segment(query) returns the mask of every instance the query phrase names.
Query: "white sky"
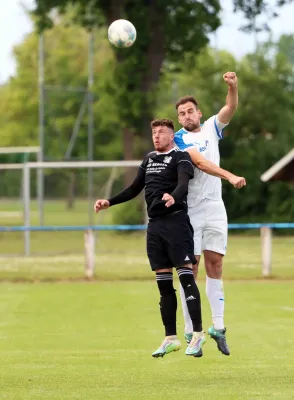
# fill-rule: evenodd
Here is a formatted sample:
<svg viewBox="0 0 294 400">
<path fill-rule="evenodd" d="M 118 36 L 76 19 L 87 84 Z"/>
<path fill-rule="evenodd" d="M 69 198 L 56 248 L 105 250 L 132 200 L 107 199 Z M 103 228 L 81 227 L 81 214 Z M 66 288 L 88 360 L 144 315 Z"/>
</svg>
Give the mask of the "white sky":
<svg viewBox="0 0 294 400">
<path fill-rule="evenodd" d="M 15 64 L 12 55 L 13 46 L 21 42 L 25 34 L 29 32 L 33 29 L 31 22 L 26 15 L 23 7 L 32 8 L 35 0 L 0 0 L 0 82 L 4 82 L 15 70 Z M 224 10 L 222 13 L 223 26 L 211 37 L 211 43 L 219 48 L 226 49 L 232 53 L 238 58 L 254 49 L 255 38 L 253 34 L 245 34 L 238 31 L 238 27 L 242 24 L 242 17 L 232 12 L 231 0 L 220 0 Z M 274 40 L 284 33 L 294 34 L 294 2 L 282 8 L 279 12 L 279 17 L 273 21 L 269 22 L 273 35 Z M 258 35 L 258 40 L 264 40 L 267 34 L 263 33 Z M 260 22 L 266 22 L 262 17 Z M 270 1 L 274 4 L 274 0 Z"/>
</svg>

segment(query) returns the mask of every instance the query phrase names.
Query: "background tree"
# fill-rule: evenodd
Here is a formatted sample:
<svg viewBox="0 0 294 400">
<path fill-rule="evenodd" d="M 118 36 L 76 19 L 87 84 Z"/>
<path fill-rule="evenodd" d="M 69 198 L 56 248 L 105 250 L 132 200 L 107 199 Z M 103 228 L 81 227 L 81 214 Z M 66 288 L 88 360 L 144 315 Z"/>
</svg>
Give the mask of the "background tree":
<svg viewBox="0 0 294 400">
<path fill-rule="evenodd" d="M 99 0 L 88 2 L 76 0 L 69 3 L 77 6 L 80 24 L 89 25 L 89 14 L 92 23 L 108 25 L 116 19 L 125 18 L 133 22 L 138 30 L 138 37 L 135 45 L 129 49 L 114 49 L 117 65 L 114 77 L 116 84 L 116 91 L 113 98 L 119 105 L 118 110 L 120 122 L 124 128 L 125 148 L 125 158 L 132 158 L 134 154 L 141 156 L 151 146 L 149 123 L 153 116 L 153 93 L 154 85 L 158 82 L 162 65 L 171 60 L 180 60 L 184 52 L 197 52 L 208 43 L 207 34 L 217 28 L 220 23 L 218 16 L 220 9 L 219 2 L 214 0 L 207 0 L 203 2 L 196 2 L 188 0 L 126 0 L 117 2 L 116 0 Z M 50 1 L 38 0 L 35 12 L 39 19 L 39 25 L 42 29 L 49 25 L 48 14 L 57 4 Z M 65 0 L 58 2 L 59 10 L 65 10 L 69 2 Z M 135 133 L 139 140 L 133 139 Z"/>
<path fill-rule="evenodd" d="M 287 153 L 294 146 L 294 116 L 292 112 L 294 104 L 293 66 L 284 53 L 279 43 L 268 42 L 261 46 L 258 53 L 248 55 L 238 62 L 231 54 L 221 51 L 217 52 L 207 48 L 197 55 L 193 63 L 195 66 L 191 69 L 188 62 L 184 63 L 183 71 L 176 74 L 165 72 L 161 81 L 156 114 L 163 117 L 167 115 L 176 119 L 175 101 L 180 97 L 189 94 L 194 95 L 199 102 L 203 116 L 203 120 L 217 113 L 225 102 L 227 87 L 224 83 L 222 77 L 223 72 L 227 70 L 237 70 L 239 78 L 239 107 L 236 114 L 229 125 L 225 130 L 225 139 L 220 142 L 221 164 L 224 168 L 246 177 L 248 185 L 243 191 L 237 191 L 227 183 L 223 182 L 223 194 L 230 221 L 265 221 L 273 218 L 277 221 L 290 221 L 294 219 L 294 208 L 293 203 L 294 189 L 285 183 L 273 183 L 265 184 L 260 181 L 260 176 L 272 165 Z"/>
<path fill-rule="evenodd" d="M 87 72 L 88 36 L 85 30 L 77 26 L 68 26 L 66 18 L 57 23 L 54 29 L 45 33 L 45 67 L 46 87 L 52 87 L 45 91 L 46 134 L 45 153 L 45 159 L 63 159 L 85 94 L 81 92 L 67 92 L 67 88 L 78 89 L 76 88 L 87 89 Z M 1 88 L 0 97 L 0 118 L 2 129 L 0 140 L 1 145 L 30 145 L 35 144 L 38 137 L 38 85 L 36 72 L 38 71 L 38 38 L 36 34 L 32 33 L 25 38 L 24 42 L 14 48 L 14 52 L 17 68 L 16 75 Z M 112 54 L 105 38 L 105 31 L 96 31 L 94 73 L 98 76 L 103 76 L 103 79 L 96 79 L 94 89 L 94 111 L 96 129 L 95 134 L 96 138 L 95 157 L 109 159 L 121 156 L 121 149 L 120 136 L 115 133 L 119 126 L 115 105 L 105 85 L 112 79 L 114 66 Z M 87 113 L 85 111 L 80 130 L 74 150 L 73 158 L 87 159 Z"/>
<path fill-rule="evenodd" d="M 81 0 L 36 0 L 36 8 L 34 12 L 38 19 L 38 26 L 40 30 L 52 26 L 51 11 L 57 9 L 62 12 L 73 6 L 77 9 L 74 20 L 90 29 L 94 26 L 108 25 L 116 19 L 123 18 L 130 20 L 138 29 L 138 36 L 135 46 L 129 49 L 114 49 L 116 60 L 116 69 L 113 78 L 116 84 L 113 93 L 113 99 L 118 105 L 118 116 L 123 129 L 124 159 L 130 159 L 142 156 L 151 146 L 149 123 L 153 116 L 154 90 L 159 80 L 163 63 L 167 66 L 174 61 L 178 68 L 182 67 L 184 54 L 197 53 L 208 43 L 208 33 L 215 31 L 220 25 L 219 13 L 221 3 L 217 0 L 205 0 L 201 2 L 193 0 L 96 0 L 89 1 Z M 270 8 L 266 0 L 233 0 L 235 10 L 242 10 L 248 20 L 247 30 L 255 28 L 252 22 L 258 14 L 265 13 L 269 17 L 276 14 Z M 133 177 L 130 169 L 125 179 L 127 184 Z M 276 6 L 284 4 L 288 0 L 278 0 Z"/>
<path fill-rule="evenodd" d="M 66 91 L 69 87 L 73 89 L 80 88 L 87 90 L 87 75 L 88 35 L 85 29 L 76 25 L 68 25 L 68 14 L 56 21 L 54 28 L 45 33 L 45 67 L 46 87 L 51 87 L 45 90 L 45 160 L 57 160 L 64 159 L 75 124 L 83 102 L 86 98 L 86 92 Z M 15 76 L 2 86 L 0 92 L 0 121 L 1 127 L 0 146 L 26 146 L 38 144 L 38 112 L 39 102 L 37 73 L 38 69 L 38 36 L 34 33 L 27 35 L 23 42 L 14 48 L 14 52 L 17 68 Z M 119 131 L 120 127 L 116 111 L 116 107 L 106 86 L 112 80 L 114 65 L 114 59 L 105 36 L 105 31 L 97 29 L 95 33 L 95 52 L 94 73 L 104 78 L 95 80 L 94 91 L 94 121 L 96 139 L 94 152 L 96 159 L 114 159 L 122 157 L 122 137 Z M 77 183 L 81 186 L 79 190 L 80 194 L 85 193 L 86 177 L 76 180 L 76 174 L 82 175 L 82 171 L 74 173 L 64 170 L 60 173 L 46 171 L 45 190 L 52 196 L 60 195 L 67 187 L 69 204 L 72 204 L 74 190 Z M 86 108 L 70 158 L 83 160 L 87 159 L 87 130 L 88 114 Z M 101 171 L 99 180 L 95 181 L 96 187 L 102 186 L 106 171 Z M 11 186 L 8 181 L 11 177 L 7 175 L 6 185 L 2 183 L 3 194 Z M 14 187 L 12 194 L 19 194 L 19 179 Z M 10 156 L 10 162 L 24 161 L 20 157 Z M 6 155 L 2 161 L 7 161 Z"/>
<path fill-rule="evenodd" d="M 294 81 L 292 52 L 293 48 L 293 36 L 283 36 L 276 44 L 271 41 L 260 45 L 255 54 L 250 54 L 238 61 L 228 52 L 211 50 L 207 46 L 196 52 L 186 51 L 177 59 L 172 47 L 167 49 L 158 76 L 156 91 L 152 90 L 141 97 L 138 76 L 133 63 L 134 73 L 126 80 L 119 74 L 127 73 L 128 62 L 134 63 L 137 43 L 132 49 L 113 51 L 106 38 L 106 27 L 95 29 L 95 83 L 94 88 L 95 144 L 94 153 L 96 159 L 121 159 L 126 148 L 122 143 L 127 131 L 137 133 L 132 143 L 135 154 L 139 157 L 146 144 L 140 127 L 144 125 L 140 117 L 144 101 L 148 101 L 145 117 L 152 113 L 157 116 L 176 118 L 174 104 L 178 97 L 190 93 L 198 98 L 205 118 L 217 112 L 224 103 L 227 90 L 221 75 L 227 70 L 236 70 L 239 76 L 240 104 L 236 115 L 227 129 L 227 138 L 221 142 L 222 166 L 246 177 L 249 183 L 245 191 L 236 191 L 224 182 L 223 191 L 230 221 L 267 220 L 294 220 L 293 189 L 283 183 L 264 184 L 260 182 L 260 175 L 294 146 L 293 117 Z M 15 50 L 17 69 L 15 76 L 0 88 L 0 118 L 1 128 L 0 145 L 37 145 L 38 140 L 37 35 L 32 33 Z M 62 87 L 87 87 L 87 75 L 88 32 L 71 21 L 76 14 L 76 6 L 62 15 L 54 14 L 55 27 L 45 32 L 46 54 L 45 68 L 46 84 Z M 47 92 L 46 156 L 51 159 L 63 159 L 83 97 L 56 90 Z M 87 115 L 82 120 L 80 132 L 72 155 L 79 159 L 85 159 L 87 152 Z M 51 170 L 46 179 L 52 183 L 50 195 L 59 197 L 68 180 L 67 175 L 62 182 Z M 101 175 L 95 184 L 98 190 L 107 177 Z M 97 23 L 106 23 L 100 7 L 100 15 L 97 11 Z M 15 194 L 19 194 L 19 182 L 15 182 L 13 189 Z M 2 179 L 2 191 L 10 190 L 11 184 L 5 186 Z M 120 180 L 114 190 L 118 189 L 124 184 Z M 138 73 L 144 73 L 145 69 L 139 66 Z M 125 93 L 125 85 L 128 80 L 130 86 Z M 85 179 L 78 179 L 79 184 L 83 186 Z M 118 57 L 122 57 L 121 64 L 117 64 Z M 131 113 L 132 118 L 128 119 L 127 112 Z M 85 193 L 80 186 L 79 194 Z M 173 31 L 173 35 L 178 35 L 178 31 Z M 183 16 L 186 9 L 182 8 Z"/>
</svg>

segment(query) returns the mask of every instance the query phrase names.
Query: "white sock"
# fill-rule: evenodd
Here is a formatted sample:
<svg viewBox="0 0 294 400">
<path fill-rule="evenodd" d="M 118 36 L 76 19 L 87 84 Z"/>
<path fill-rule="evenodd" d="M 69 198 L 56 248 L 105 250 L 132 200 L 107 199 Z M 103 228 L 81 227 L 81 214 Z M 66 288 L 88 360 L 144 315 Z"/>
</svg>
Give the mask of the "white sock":
<svg viewBox="0 0 294 400">
<path fill-rule="evenodd" d="M 185 295 L 184 291 L 180 283 L 180 294 L 182 306 L 183 313 L 185 326 L 185 330 L 184 331 L 186 334 L 193 333 L 193 326 L 188 309 Z"/>
<path fill-rule="evenodd" d="M 164 338 L 171 340 L 173 340 L 178 339 L 177 335 L 173 335 L 171 336 L 167 336 Z"/>
<path fill-rule="evenodd" d="M 220 279 L 213 279 L 206 276 L 206 294 L 209 301 L 212 314 L 212 321 L 215 329 L 224 329 L 224 298 L 223 281 Z"/>
</svg>

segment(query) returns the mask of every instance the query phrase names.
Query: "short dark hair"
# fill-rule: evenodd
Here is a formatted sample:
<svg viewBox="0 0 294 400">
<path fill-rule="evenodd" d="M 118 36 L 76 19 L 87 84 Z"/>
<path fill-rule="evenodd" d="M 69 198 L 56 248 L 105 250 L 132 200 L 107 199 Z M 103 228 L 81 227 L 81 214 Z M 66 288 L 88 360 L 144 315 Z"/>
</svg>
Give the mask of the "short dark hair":
<svg viewBox="0 0 294 400">
<path fill-rule="evenodd" d="M 156 119 L 151 122 L 151 129 L 155 127 L 161 126 L 165 126 L 173 130 L 174 132 L 174 124 L 172 120 L 168 119 Z"/>
<path fill-rule="evenodd" d="M 189 102 L 192 102 L 196 107 L 196 108 L 198 107 L 198 103 L 196 99 L 192 96 L 188 95 L 186 96 L 185 96 L 179 99 L 176 103 L 176 110 L 178 110 L 178 107 L 181 105 L 185 104 Z"/>
</svg>

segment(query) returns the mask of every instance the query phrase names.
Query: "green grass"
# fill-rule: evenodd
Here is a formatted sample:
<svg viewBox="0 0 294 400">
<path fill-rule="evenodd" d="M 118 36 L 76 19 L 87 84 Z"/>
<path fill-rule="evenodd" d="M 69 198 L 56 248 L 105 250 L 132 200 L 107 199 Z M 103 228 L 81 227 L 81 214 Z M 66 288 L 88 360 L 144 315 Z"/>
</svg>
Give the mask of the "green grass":
<svg viewBox="0 0 294 400">
<path fill-rule="evenodd" d="M 0 400 L 70 400 L 75 399 L 100 400 L 195 400 L 282 400 L 294 399 L 294 342 L 292 333 L 294 312 L 293 282 L 226 282 L 226 323 L 228 327 L 228 339 L 232 355 L 227 358 L 218 352 L 213 341 L 209 339 L 204 347 L 204 356 L 201 360 L 184 356 L 184 345 L 181 351 L 168 355 L 162 359 L 152 359 L 151 353 L 161 342 L 163 335 L 158 307 L 158 295 L 155 282 L 103 282 L 105 283 L 1 284 L 0 297 L 0 350 L 1 354 L 0 373 Z M 203 295 L 203 317 L 206 330 L 210 323 L 210 314 L 204 294 L 204 286 L 201 282 L 200 288 Z M 178 316 L 180 339 L 183 330 L 180 306 Z"/>
<path fill-rule="evenodd" d="M 94 201 L 90 203 L 86 200 L 78 199 L 75 203 L 73 208 L 69 209 L 65 200 L 44 200 L 44 225 L 89 225 L 89 211 L 94 219 L 94 223 L 102 223 L 106 224 L 111 223 L 112 214 L 111 209 L 106 213 L 102 213 L 97 215 L 93 212 Z M 10 200 L 0 200 L 0 205 L 1 209 L 0 216 L 0 225 L 9 226 L 24 225 L 22 202 L 18 199 L 12 199 Z M 37 201 L 32 200 L 30 209 L 31 225 L 39 225 L 39 214 Z"/>
<path fill-rule="evenodd" d="M 24 246 L 23 232 L 0 232 L 0 280 L 31 280 L 82 279 L 84 274 L 84 232 L 31 232 L 31 257 L 23 258 Z M 97 232 L 96 237 L 96 276 L 97 280 L 136 279 L 150 279 L 151 275 L 145 249 L 145 232 L 122 233 L 108 232 Z M 261 246 L 258 231 L 254 230 L 244 235 L 229 235 L 228 254 L 224 260 L 224 279 L 255 279 L 261 277 Z M 51 200 L 45 202 L 44 212 L 46 225 L 88 225 L 88 201 L 79 199 L 72 210 L 67 209 L 65 201 L 57 201 Z M 278 236 L 273 238 L 273 266 L 272 277 L 283 279 L 294 279 L 294 236 L 287 237 Z M 11 201 L 1 200 L 0 225 L 22 225 L 21 202 L 13 199 Z M 111 208 L 109 211 L 95 215 L 95 224 L 112 224 Z M 38 225 L 37 201 L 31 201 L 32 225 Z M 204 277 L 203 268 L 201 268 L 200 279 Z"/>
<path fill-rule="evenodd" d="M 23 239 L 21 234 L 5 233 L 0 234 L 0 246 L 2 255 L 0 259 L 0 280 L 6 279 L 11 280 L 78 279 L 83 278 L 85 261 L 84 256 L 84 241 L 83 232 L 63 233 L 49 233 L 32 233 L 32 251 L 36 255 L 32 257 L 12 256 L 15 252 L 19 253 L 23 252 Z M 152 275 L 146 254 L 144 233 L 121 233 L 101 232 L 97 234 L 95 268 L 95 276 L 96 280 L 139 279 L 151 279 Z M 257 279 L 262 277 L 261 268 L 261 253 L 260 238 L 256 236 L 230 236 L 227 256 L 224 259 L 224 276 L 226 280 L 249 279 Z M 294 279 L 294 237 L 275 237 L 273 241 L 272 278 L 285 279 Z M 204 279 L 203 263 L 202 259 L 199 278 Z"/>
</svg>

